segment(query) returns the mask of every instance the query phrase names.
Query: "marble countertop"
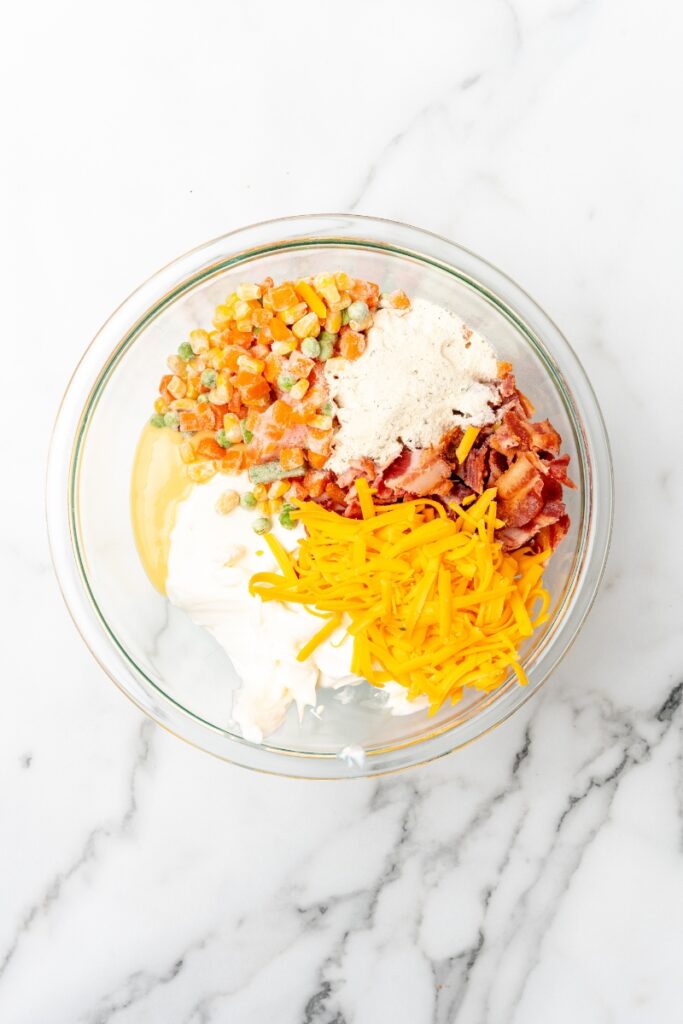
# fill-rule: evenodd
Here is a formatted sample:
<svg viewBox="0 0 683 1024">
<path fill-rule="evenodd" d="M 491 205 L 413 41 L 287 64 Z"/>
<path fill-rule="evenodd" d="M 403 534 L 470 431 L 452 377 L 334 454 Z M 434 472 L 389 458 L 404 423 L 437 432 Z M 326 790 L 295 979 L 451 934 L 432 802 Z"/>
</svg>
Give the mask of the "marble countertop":
<svg viewBox="0 0 683 1024">
<path fill-rule="evenodd" d="M 47 4 L 45 0 L 7 12 L 0 70 L 6 104 L 2 128 L 4 343 L 3 455 L 9 484 L 0 510 L 4 697 L 1 731 L 0 1018 L 4 1024 L 524 1024 L 666 1024 L 681 1020 L 680 948 L 683 937 L 683 655 L 680 523 L 683 491 L 672 457 L 680 419 L 680 280 L 683 263 L 682 154 L 679 119 L 681 11 L 676 6 L 626 0 L 481 0 L 477 5 L 428 0 L 415 4 L 218 3 Z M 332 785 L 255 776 L 196 752 L 143 719 L 99 671 L 71 625 L 51 571 L 43 521 L 43 474 L 51 423 L 70 370 L 104 318 L 140 281 L 180 252 L 241 224 L 283 214 L 333 209 L 402 219 L 450 236 L 505 269 L 547 309 L 576 348 L 598 393 L 613 442 L 617 505 L 612 553 L 599 599 L 577 643 L 541 694 L 502 728 L 460 753 L 397 777 Z"/>
</svg>

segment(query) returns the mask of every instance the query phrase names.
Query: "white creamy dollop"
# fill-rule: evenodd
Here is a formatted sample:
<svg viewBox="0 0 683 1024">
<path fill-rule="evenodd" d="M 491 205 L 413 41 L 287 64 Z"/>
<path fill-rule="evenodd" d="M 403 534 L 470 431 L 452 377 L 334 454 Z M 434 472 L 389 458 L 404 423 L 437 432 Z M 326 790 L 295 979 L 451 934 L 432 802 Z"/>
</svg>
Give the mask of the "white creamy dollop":
<svg viewBox="0 0 683 1024">
<path fill-rule="evenodd" d="M 352 647 L 342 626 L 303 663 L 296 660 L 296 653 L 320 626 L 320 621 L 301 606 L 262 601 L 248 592 L 249 580 L 254 573 L 279 571 L 266 541 L 252 531 L 256 513 L 238 507 L 224 516 L 216 511 L 216 501 L 228 489 L 242 493 L 252 488 L 245 473 L 235 477 L 218 475 L 205 484 L 195 485 L 186 499 L 179 504 L 170 543 L 166 589 L 170 602 L 186 611 L 194 622 L 208 629 L 230 657 L 243 683 L 234 695 L 232 715 L 247 740 L 258 742 L 278 728 L 293 701 L 301 715 L 306 707 L 316 708 L 316 685 L 334 687 L 361 682 L 350 670 Z M 386 707 L 390 712 L 397 705 L 397 714 L 407 714 L 402 686 L 388 693 Z M 293 547 L 300 530 L 285 530 L 276 520 L 273 532 L 288 549 Z M 411 710 L 422 710 L 419 702 Z"/>
<path fill-rule="evenodd" d="M 417 299 L 406 312 L 387 308 L 376 311 L 364 354 L 358 360 L 333 359 L 326 364 L 325 376 L 336 407 L 340 425 L 327 467 L 340 474 L 361 457 L 371 458 L 381 470 L 395 460 L 403 448 L 420 449 L 436 445 L 447 432 L 457 426 L 482 426 L 493 421 L 496 415 L 490 405 L 498 398 L 496 354 L 484 338 L 471 330 L 459 316 L 425 300 Z"/>
</svg>

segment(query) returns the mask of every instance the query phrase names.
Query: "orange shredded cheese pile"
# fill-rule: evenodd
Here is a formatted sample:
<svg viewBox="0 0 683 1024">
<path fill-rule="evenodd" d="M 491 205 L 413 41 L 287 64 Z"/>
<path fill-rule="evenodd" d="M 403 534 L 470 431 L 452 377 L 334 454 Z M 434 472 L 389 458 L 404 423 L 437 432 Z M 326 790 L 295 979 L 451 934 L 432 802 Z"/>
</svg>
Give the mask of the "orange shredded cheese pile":
<svg viewBox="0 0 683 1024">
<path fill-rule="evenodd" d="M 288 553 L 272 534 L 265 537 L 280 566 L 281 573 L 257 572 L 250 580 L 250 592 L 262 599 L 301 604 L 325 622 L 297 655 L 303 661 L 343 623 L 354 643 L 351 670 L 378 687 L 392 679 L 406 687 L 410 699 L 425 694 L 434 713 L 448 698 L 456 704 L 466 686 L 489 692 L 499 686 L 512 668 L 521 684 L 527 680 L 519 659 L 518 647 L 547 617 L 549 595 L 542 585 L 542 574 L 550 549 L 534 554 L 525 549 L 506 554 L 495 537 L 495 530 L 504 524 L 496 516 L 496 488 L 489 489 L 466 507 L 452 504 L 457 519 L 450 518 L 441 504 L 425 498 L 392 505 L 375 505 L 366 480 L 358 479 L 356 486 L 363 519 L 353 521 L 311 502 L 299 502 L 295 514 L 307 529 L 296 550 Z"/>
</svg>

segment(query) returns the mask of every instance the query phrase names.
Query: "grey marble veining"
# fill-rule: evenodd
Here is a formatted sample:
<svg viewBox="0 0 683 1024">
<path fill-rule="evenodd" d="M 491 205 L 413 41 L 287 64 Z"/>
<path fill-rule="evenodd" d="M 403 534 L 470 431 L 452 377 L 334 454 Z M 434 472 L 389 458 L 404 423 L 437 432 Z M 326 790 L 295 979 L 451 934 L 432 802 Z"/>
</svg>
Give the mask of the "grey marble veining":
<svg viewBox="0 0 683 1024">
<path fill-rule="evenodd" d="M 680 416 L 679 278 L 683 264 L 682 151 L 678 120 L 682 15 L 664 2 L 487 0 L 477 3 L 301 5 L 120 4 L 104 13 L 78 0 L 66 7 L 13 7 L 0 73 L 9 102 L 2 124 L 2 277 L 6 284 L 2 452 L 8 484 L 0 504 L 2 596 L 0 1019 L 4 1024 L 504 1024 L 672 1024 L 681 1020 L 680 951 L 683 934 L 683 559 L 678 531 L 683 505 L 675 448 Z M 613 548 L 601 594 L 576 644 L 540 695 L 505 725 L 457 755 L 393 778 L 331 785 L 258 777 L 214 761 L 144 721 L 98 670 L 71 625 L 49 568 L 42 507 L 44 460 L 58 397 L 79 354 L 106 315 L 136 284 L 178 253 L 231 227 L 285 213 L 342 208 L 403 219 L 454 238 L 508 271 L 549 311 L 575 347 L 600 397 L 614 448 L 617 505 Z"/>
</svg>

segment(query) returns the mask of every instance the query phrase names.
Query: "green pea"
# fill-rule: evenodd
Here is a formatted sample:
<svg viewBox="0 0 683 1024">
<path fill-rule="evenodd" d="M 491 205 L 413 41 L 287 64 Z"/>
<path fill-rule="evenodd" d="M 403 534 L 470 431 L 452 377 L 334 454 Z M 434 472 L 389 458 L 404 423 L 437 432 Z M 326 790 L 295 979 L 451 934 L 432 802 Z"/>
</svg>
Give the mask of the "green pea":
<svg viewBox="0 0 683 1024">
<path fill-rule="evenodd" d="M 296 528 L 297 523 L 291 519 L 290 511 L 283 510 L 279 516 L 279 521 L 281 525 L 286 529 L 290 530 Z"/>
<path fill-rule="evenodd" d="M 196 400 L 198 405 L 202 405 L 208 403 L 209 399 L 207 393 L 202 393 L 198 395 Z"/>
<path fill-rule="evenodd" d="M 350 321 L 351 320 L 362 322 L 369 316 L 369 306 L 364 302 L 359 300 L 354 302 L 347 308 L 346 312 Z"/>
<path fill-rule="evenodd" d="M 350 317 L 347 309 L 342 311 L 341 317 L 341 321 L 342 325 L 346 325 L 349 323 Z"/>
<path fill-rule="evenodd" d="M 277 379 L 277 383 L 281 390 L 285 391 L 289 391 L 293 387 L 296 382 L 295 378 L 285 373 L 280 373 Z"/>
<path fill-rule="evenodd" d="M 151 417 L 150 422 L 151 425 L 156 428 L 163 428 L 165 425 L 165 419 L 164 415 L 156 414 Z"/>
<path fill-rule="evenodd" d="M 178 350 L 178 354 L 183 360 L 188 361 L 193 358 L 194 354 L 191 344 L 188 342 L 184 342 L 179 345 Z"/>
<path fill-rule="evenodd" d="M 301 344 L 301 350 L 304 355 L 314 359 L 319 357 L 321 349 L 320 343 L 316 338 L 310 337 L 306 337 Z"/>
<path fill-rule="evenodd" d="M 224 448 L 230 448 L 232 443 L 228 438 L 224 429 L 222 429 L 217 432 L 216 436 L 216 440 L 219 445 Z"/>
<path fill-rule="evenodd" d="M 244 492 L 240 497 L 240 506 L 246 509 L 251 509 L 255 507 L 257 503 L 257 500 L 255 496 L 252 492 Z"/>
<path fill-rule="evenodd" d="M 267 517 L 259 517 L 253 521 L 252 528 L 257 535 L 262 535 L 268 532 L 272 529 L 272 520 Z"/>
<path fill-rule="evenodd" d="M 323 331 L 318 339 L 320 348 L 319 357 L 320 360 L 325 361 L 332 356 L 338 335 Z"/>
<path fill-rule="evenodd" d="M 240 424 L 243 440 L 245 444 L 249 444 L 253 439 L 253 432 L 248 429 L 246 425 L 246 418 L 240 421 Z"/>
<path fill-rule="evenodd" d="M 216 371 L 212 369 L 205 369 L 201 376 L 201 384 L 205 387 L 211 389 L 215 387 L 217 379 Z"/>
<path fill-rule="evenodd" d="M 173 412 L 169 412 L 164 415 L 164 426 L 172 428 L 177 428 L 179 425 L 179 418 L 177 414 Z"/>
<path fill-rule="evenodd" d="M 323 406 L 321 411 L 323 415 L 330 416 L 334 414 L 333 406 L 331 401 L 327 401 Z"/>
</svg>

